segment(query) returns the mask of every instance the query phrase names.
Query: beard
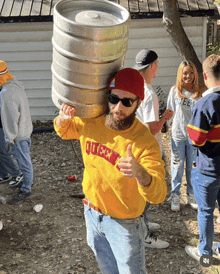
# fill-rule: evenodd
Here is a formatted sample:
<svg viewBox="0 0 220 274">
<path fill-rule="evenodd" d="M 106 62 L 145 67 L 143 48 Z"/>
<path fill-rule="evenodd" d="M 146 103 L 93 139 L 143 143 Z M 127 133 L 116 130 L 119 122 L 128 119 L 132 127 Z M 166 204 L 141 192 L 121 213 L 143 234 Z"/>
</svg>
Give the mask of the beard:
<svg viewBox="0 0 220 274">
<path fill-rule="evenodd" d="M 125 130 L 129 128 L 133 125 L 135 119 L 136 113 L 136 109 L 137 111 L 138 105 L 135 110 L 130 115 L 126 117 L 123 113 L 122 111 L 117 111 L 118 114 L 123 116 L 125 118 L 114 118 L 114 116 L 113 112 L 111 112 L 109 108 L 108 108 L 105 119 L 105 126 L 110 129 L 118 130 L 120 131 Z"/>
</svg>

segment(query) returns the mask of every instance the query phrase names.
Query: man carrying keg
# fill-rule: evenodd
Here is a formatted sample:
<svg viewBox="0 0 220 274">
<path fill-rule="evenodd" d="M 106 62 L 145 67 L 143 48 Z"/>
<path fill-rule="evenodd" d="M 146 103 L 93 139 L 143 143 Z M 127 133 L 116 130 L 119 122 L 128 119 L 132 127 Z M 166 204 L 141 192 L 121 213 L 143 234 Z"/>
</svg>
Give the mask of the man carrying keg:
<svg viewBox="0 0 220 274">
<path fill-rule="evenodd" d="M 144 233 L 144 223 L 142 214 L 147 203 L 158 204 L 165 200 L 167 192 L 167 186 L 165 180 L 165 174 L 164 163 L 161 159 L 159 146 L 156 140 L 145 126 L 135 117 L 136 111 L 144 97 L 144 80 L 138 71 L 130 68 L 126 68 L 118 72 L 109 84 L 108 105 L 107 113 L 97 118 L 83 118 L 75 117 L 76 108 L 67 104 L 63 105 L 59 115 L 54 121 L 55 129 L 59 136 L 64 139 L 76 139 L 80 140 L 85 167 L 82 186 L 85 197 L 84 202 L 87 231 L 87 240 L 95 255 L 100 268 L 103 274 L 146 273 L 145 262 Z"/>
</svg>

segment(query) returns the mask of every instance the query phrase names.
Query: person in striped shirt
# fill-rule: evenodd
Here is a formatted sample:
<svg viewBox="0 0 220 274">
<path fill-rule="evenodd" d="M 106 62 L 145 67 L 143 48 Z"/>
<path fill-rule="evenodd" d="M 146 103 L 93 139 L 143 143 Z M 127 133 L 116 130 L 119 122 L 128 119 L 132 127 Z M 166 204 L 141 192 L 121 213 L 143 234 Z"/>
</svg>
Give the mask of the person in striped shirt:
<svg viewBox="0 0 220 274">
<path fill-rule="evenodd" d="M 219 243 L 213 243 L 214 233 L 213 215 L 218 194 L 220 187 L 220 106 L 220 56 L 213 54 L 206 58 L 206 59 L 203 63 L 203 73 L 205 85 L 209 89 L 202 94 L 202 98 L 195 105 L 190 122 L 187 127 L 188 134 L 192 145 L 198 148 L 198 154 L 196 164 L 195 176 L 192 181 L 196 201 L 198 205 L 198 222 L 200 239 L 200 243 L 198 247 L 188 246 L 185 247 L 186 253 L 193 258 L 203 263 L 208 262 L 209 266 L 212 259 L 213 252 L 219 255 L 220 247 Z"/>
</svg>

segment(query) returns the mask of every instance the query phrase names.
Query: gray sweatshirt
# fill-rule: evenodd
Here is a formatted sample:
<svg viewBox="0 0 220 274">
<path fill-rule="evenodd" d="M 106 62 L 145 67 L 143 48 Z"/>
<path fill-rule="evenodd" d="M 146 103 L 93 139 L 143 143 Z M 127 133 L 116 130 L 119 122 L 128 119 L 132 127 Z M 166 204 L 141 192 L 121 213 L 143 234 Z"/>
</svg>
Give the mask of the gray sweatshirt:
<svg viewBox="0 0 220 274">
<path fill-rule="evenodd" d="M 13 79 L 5 84 L 2 88 L 1 93 L 0 107 L 2 124 L 6 140 L 6 142 L 12 143 L 16 141 L 25 139 L 30 137 L 33 129 L 28 101 L 24 88 L 21 83 Z"/>
</svg>

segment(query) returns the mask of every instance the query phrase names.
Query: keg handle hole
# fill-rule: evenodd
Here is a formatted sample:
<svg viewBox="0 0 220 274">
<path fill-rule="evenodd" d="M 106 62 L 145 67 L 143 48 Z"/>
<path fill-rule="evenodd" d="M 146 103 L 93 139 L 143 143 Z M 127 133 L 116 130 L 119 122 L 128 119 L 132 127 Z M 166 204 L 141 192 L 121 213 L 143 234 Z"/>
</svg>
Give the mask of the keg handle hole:
<svg viewBox="0 0 220 274">
<path fill-rule="evenodd" d="M 86 13 L 86 15 L 85 16 L 91 19 L 100 19 L 100 17 L 97 13 L 91 12 L 93 13 Z"/>
</svg>

